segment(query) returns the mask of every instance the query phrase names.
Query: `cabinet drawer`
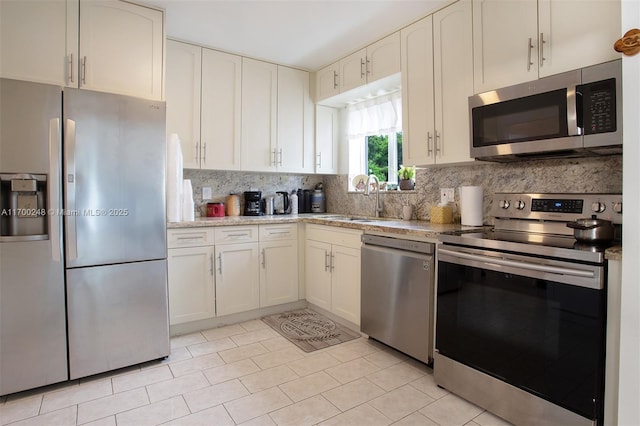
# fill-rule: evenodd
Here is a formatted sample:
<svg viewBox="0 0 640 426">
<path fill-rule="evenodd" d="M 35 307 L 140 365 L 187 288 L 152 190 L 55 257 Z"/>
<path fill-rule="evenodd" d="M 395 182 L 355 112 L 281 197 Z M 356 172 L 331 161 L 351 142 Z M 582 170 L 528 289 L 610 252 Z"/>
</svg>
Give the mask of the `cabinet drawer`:
<svg viewBox="0 0 640 426">
<path fill-rule="evenodd" d="M 233 243 L 256 242 L 258 241 L 258 226 L 255 225 L 251 226 L 238 226 L 220 227 L 215 229 L 215 240 L 217 244 Z"/>
<path fill-rule="evenodd" d="M 306 228 L 306 237 L 307 239 L 356 248 L 360 248 L 362 231 L 322 225 L 308 224 Z"/>
<path fill-rule="evenodd" d="M 259 237 L 260 241 L 292 240 L 297 239 L 297 224 L 281 224 L 277 225 L 259 225 Z"/>
<path fill-rule="evenodd" d="M 193 247 L 214 245 L 214 233 L 213 229 L 203 228 L 188 228 L 186 229 L 171 229 L 167 231 L 167 244 L 168 248 Z"/>
</svg>

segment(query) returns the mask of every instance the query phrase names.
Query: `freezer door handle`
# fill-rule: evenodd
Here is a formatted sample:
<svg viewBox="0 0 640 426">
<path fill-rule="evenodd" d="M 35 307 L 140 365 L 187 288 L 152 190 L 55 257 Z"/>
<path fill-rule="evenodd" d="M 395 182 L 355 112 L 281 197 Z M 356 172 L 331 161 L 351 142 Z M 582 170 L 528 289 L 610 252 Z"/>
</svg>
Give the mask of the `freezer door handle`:
<svg viewBox="0 0 640 426">
<path fill-rule="evenodd" d="M 65 169 L 65 177 L 64 182 L 66 198 L 64 215 L 66 227 L 66 246 L 67 250 L 66 254 L 68 260 L 73 260 L 77 258 L 76 218 L 76 195 L 75 191 L 76 187 L 75 176 L 75 148 L 76 136 L 75 121 L 68 119 L 66 121 L 64 141 Z"/>
<path fill-rule="evenodd" d="M 49 180 L 48 201 L 49 211 L 47 212 L 49 223 L 49 235 L 51 246 L 51 252 L 52 260 L 56 262 L 60 262 L 61 258 L 59 215 L 60 186 L 59 182 L 60 170 L 60 118 L 55 118 L 50 120 L 49 127 L 49 149 L 50 153 L 49 158 L 49 165 L 50 175 Z"/>
</svg>

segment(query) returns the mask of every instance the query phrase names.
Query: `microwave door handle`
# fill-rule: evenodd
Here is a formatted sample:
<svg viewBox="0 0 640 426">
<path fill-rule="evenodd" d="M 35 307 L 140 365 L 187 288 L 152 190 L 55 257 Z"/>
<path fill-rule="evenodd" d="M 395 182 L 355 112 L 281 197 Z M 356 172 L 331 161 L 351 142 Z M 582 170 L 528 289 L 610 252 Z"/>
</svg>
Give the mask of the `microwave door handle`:
<svg viewBox="0 0 640 426">
<path fill-rule="evenodd" d="M 569 136 L 578 136 L 583 134 L 578 118 L 578 112 L 579 108 L 578 104 L 581 103 L 582 98 L 578 92 L 577 86 L 567 88 L 567 130 Z"/>
</svg>

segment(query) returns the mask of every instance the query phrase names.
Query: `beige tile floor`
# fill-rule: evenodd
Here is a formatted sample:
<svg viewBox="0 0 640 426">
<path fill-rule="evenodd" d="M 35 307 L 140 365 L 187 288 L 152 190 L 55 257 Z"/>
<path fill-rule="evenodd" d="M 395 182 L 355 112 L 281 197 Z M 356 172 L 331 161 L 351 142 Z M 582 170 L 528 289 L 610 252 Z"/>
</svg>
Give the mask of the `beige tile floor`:
<svg viewBox="0 0 640 426">
<path fill-rule="evenodd" d="M 454 425 L 489 426 L 508 425 L 503 420 L 436 386 L 431 369 L 379 343 L 362 338 L 311 353 L 305 353 L 258 320 L 238 324 L 177 337 L 171 340 L 172 352 L 170 358 L 75 381 L 46 387 L 0 398 L 0 425 L 92 425 L 96 426 L 157 425 L 367 425 Z"/>
</svg>

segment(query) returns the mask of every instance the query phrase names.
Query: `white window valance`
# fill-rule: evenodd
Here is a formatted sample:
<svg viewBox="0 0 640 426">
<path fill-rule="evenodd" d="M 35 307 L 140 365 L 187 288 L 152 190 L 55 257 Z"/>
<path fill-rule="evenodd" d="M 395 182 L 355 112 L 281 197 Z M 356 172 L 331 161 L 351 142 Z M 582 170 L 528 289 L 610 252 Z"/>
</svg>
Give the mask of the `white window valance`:
<svg viewBox="0 0 640 426">
<path fill-rule="evenodd" d="M 348 139 L 355 139 L 369 136 L 402 131 L 402 100 L 400 90 L 396 92 L 384 95 L 365 101 L 347 106 L 347 133 Z"/>
</svg>

